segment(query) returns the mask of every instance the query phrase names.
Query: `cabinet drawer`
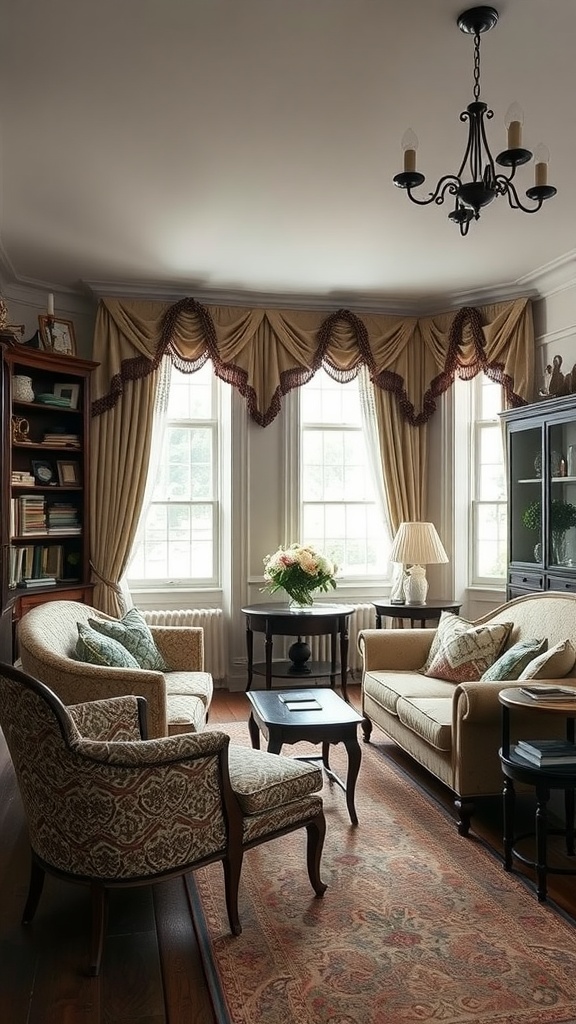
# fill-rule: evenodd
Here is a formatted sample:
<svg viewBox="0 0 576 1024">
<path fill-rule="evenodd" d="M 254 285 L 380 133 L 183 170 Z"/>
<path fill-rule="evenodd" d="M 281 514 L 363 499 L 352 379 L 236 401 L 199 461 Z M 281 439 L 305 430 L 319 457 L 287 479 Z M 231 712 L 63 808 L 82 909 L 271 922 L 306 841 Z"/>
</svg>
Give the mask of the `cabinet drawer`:
<svg viewBox="0 0 576 1024">
<path fill-rule="evenodd" d="M 509 584 L 510 588 L 519 588 L 530 591 L 540 591 L 544 590 L 544 578 L 543 574 L 533 573 L 511 572 L 509 578 Z"/>
<path fill-rule="evenodd" d="M 564 577 L 557 577 L 549 576 L 547 579 L 547 589 L 553 591 L 559 591 L 567 593 L 576 593 L 576 578 L 572 579 L 568 579 Z"/>
</svg>

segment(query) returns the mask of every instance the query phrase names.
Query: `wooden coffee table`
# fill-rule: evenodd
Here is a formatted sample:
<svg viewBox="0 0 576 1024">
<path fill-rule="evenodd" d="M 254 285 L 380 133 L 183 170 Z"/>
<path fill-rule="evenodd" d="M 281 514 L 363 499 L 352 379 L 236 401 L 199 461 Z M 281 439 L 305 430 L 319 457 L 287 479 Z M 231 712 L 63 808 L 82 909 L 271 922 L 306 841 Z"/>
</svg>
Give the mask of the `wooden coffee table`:
<svg viewBox="0 0 576 1024">
<path fill-rule="evenodd" d="M 353 825 L 359 824 L 354 803 L 355 787 L 361 761 L 361 749 L 358 742 L 357 727 L 364 719 L 355 709 L 332 690 L 327 688 L 314 688 L 306 691 L 320 706 L 313 710 L 290 710 L 290 706 L 283 699 L 301 700 L 303 691 L 298 689 L 279 691 L 248 691 L 247 696 L 251 704 L 251 712 L 248 724 L 252 747 L 260 749 L 260 732 L 268 741 L 268 752 L 279 754 L 284 743 L 294 744 L 300 741 L 322 744 L 322 756 L 303 757 L 302 760 L 321 761 L 326 774 L 345 791 L 348 811 Z M 348 769 L 345 783 L 331 770 L 329 763 L 329 745 L 344 743 L 348 756 Z"/>
</svg>

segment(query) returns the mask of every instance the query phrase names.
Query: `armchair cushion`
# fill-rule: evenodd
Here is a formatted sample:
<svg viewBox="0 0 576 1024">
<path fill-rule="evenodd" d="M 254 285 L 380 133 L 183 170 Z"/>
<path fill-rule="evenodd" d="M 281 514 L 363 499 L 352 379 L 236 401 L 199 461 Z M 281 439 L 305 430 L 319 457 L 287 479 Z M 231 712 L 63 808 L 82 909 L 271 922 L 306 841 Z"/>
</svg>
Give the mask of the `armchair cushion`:
<svg viewBox="0 0 576 1024">
<path fill-rule="evenodd" d="M 238 798 L 243 814 L 252 815 L 279 806 L 299 801 L 322 788 L 322 773 L 319 767 L 298 759 L 281 757 L 277 755 L 241 746 L 230 745 L 229 750 L 229 768 L 231 785 Z"/>
<path fill-rule="evenodd" d="M 139 669 L 138 663 L 132 655 L 119 641 L 108 636 L 104 636 L 87 624 L 78 623 L 78 638 L 75 650 L 78 660 L 91 664 L 108 667 L 132 668 Z"/>
<path fill-rule="evenodd" d="M 168 667 L 156 645 L 151 632 L 141 612 L 135 608 L 131 608 L 121 620 L 89 619 L 87 624 L 102 635 L 113 639 L 123 645 L 136 661 L 136 666 L 145 669 L 164 672 Z"/>
</svg>

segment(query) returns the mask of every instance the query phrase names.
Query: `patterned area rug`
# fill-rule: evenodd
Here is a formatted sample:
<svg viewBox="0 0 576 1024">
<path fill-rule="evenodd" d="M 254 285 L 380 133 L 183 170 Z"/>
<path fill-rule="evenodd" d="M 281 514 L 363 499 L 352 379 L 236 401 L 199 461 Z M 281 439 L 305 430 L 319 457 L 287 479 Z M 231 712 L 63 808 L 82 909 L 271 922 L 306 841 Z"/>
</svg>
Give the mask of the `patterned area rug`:
<svg viewBox="0 0 576 1024">
<path fill-rule="evenodd" d="M 576 1024 L 576 927 L 548 905 L 539 905 L 533 891 L 517 876 L 505 873 L 500 862 L 478 840 L 460 838 L 450 817 L 388 761 L 377 742 L 362 746 L 363 759 L 355 795 L 360 826 L 351 827 L 342 790 L 326 781 L 323 795 L 328 828 L 321 875 L 329 886 L 322 901 L 314 898 L 305 867 L 305 829 L 246 853 L 240 888 L 241 937 L 229 935 L 220 864 L 197 871 L 188 881 L 207 969 L 214 971 L 213 987 L 222 1020 L 242 1024 L 463 1024 Z M 331 765 L 345 775 L 345 751 L 339 747 L 331 749 Z M 246 725 L 224 727 L 236 742 L 249 744 Z M 312 754 L 310 745 L 299 745 L 284 752 Z"/>
</svg>

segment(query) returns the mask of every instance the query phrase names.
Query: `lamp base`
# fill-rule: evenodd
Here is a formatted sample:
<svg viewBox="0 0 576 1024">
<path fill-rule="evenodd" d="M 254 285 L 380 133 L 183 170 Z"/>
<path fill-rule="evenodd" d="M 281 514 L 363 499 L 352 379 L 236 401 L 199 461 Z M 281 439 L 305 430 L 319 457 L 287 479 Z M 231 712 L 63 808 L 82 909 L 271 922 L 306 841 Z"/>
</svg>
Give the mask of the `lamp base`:
<svg viewBox="0 0 576 1024">
<path fill-rule="evenodd" d="M 413 605 L 425 605 L 428 589 L 428 582 L 426 576 L 426 572 L 424 566 L 414 565 L 407 570 L 407 572 L 404 583 L 404 592 L 406 603 Z"/>
</svg>

